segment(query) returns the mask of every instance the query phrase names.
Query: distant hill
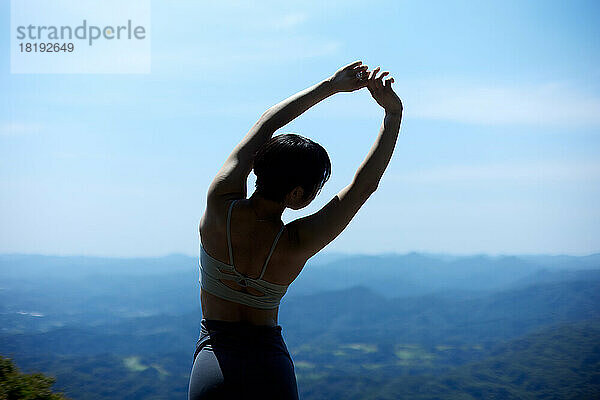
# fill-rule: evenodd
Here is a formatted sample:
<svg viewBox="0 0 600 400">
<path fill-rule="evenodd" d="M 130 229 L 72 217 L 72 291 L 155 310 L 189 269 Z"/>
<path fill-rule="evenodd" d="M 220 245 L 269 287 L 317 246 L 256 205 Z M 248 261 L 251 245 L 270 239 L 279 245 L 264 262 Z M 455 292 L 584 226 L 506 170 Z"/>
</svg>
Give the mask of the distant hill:
<svg viewBox="0 0 600 400">
<path fill-rule="evenodd" d="M 143 276 L 151 274 L 160 274 L 185 271 L 189 270 L 197 258 L 179 254 L 174 254 L 162 257 L 126 258 L 82 256 L 61 256 L 14 254 L 1 254 L 0 259 L 0 277 L 7 279 L 39 279 L 47 277 L 56 278 L 66 278 L 71 279 L 99 275 L 110 275 Z"/>
<path fill-rule="evenodd" d="M 568 270 L 553 270 L 546 268 L 534 272 L 534 274 L 527 276 L 514 282 L 510 287 L 514 288 L 525 287 L 536 284 L 555 283 L 569 281 L 593 281 L 600 280 L 600 269 Z"/>
<path fill-rule="evenodd" d="M 414 253 L 410 253 L 406 255 L 360 256 L 336 261 L 314 267 L 308 266 L 302 271 L 299 279 L 289 289 L 289 294 L 308 294 L 325 290 L 340 289 L 358 285 L 366 286 L 388 297 L 405 297 L 454 290 L 481 292 L 491 290 L 499 290 L 538 271 L 542 267 L 512 256 L 498 257 L 478 256 L 462 257 L 448 261 L 442 258 Z"/>
<path fill-rule="evenodd" d="M 600 316 L 600 280 L 578 280 L 565 282 L 534 285 L 500 292 L 495 292 L 475 298 L 464 299 L 460 297 L 455 299 L 440 295 L 417 296 L 412 298 L 387 299 L 363 287 L 296 298 L 288 302 L 280 308 L 282 326 L 298 334 L 298 343 L 290 336 L 291 343 L 298 344 L 308 341 L 327 343 L 327 340 L 350 341 L 359 339 L 386 342 L 392 337 L 396 340 L 421 343 L 457 343 L 469 341 L 488 342 L 511 338 L 524 334 L 537 327 L 567 321 L 576 321 Z"/>
</svg>

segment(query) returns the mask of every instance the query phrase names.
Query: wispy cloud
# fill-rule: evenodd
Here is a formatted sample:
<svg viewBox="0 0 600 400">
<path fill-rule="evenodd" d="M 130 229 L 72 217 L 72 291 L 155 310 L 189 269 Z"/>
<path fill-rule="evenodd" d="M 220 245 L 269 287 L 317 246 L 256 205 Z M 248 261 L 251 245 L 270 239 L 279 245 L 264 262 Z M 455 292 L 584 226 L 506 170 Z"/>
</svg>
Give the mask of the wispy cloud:
<svg viewBox="0 0 600 400">
<path fill-rule="evenodd" d="M 322 31 L 311 26 L 311 12 L 317 12 L 305 6 L 303 10 L 282 10 L 278 3 L 273 4 L 240 2 L 233 5 L 226 1 L 207 4 L 203 7 L 201 17 L 197 15 L 196 3 L 187 4 L 185 14 L 180 7 L 177 12 L 178 24 L 163 31 L 153 41 L 152 58 L 153 72 L 161 72 L 183 74 L 190 73 L 202 80 L 202 71 L 210 71 L 208 75 L 215 80 L 215 74 L 220 76 L 237 73 L 240 68 L 247 69 L 267 65 L 281 64 L 334 54 L 342 47 L 342 42 L 336 38 L 318 33 Z M 200 27 L 195 35 L 190 34 L 190 27 Z M 226 22 L 225 26 L 222 18 L 215 18 L 226 14 Z"/>
<path fill-rule="evenodd" d="M 273 27 L 276 29 L 289 29 L 294 28 L 304 23 L 307 19 L 307 15 L 303 13 L 293 13 L 285 15 L 280 19 L 273 22 Z"/>
<path fill-rule="evenodd" d="M 522 125 L 579 127 L 586 126 L 600 127 L 600 97 L 596 94 L 591 94 L 563 82 L 552 82 L 540 84 L 503 85 L 491 83 L 478 84 L 457 82 L 451 80 L 437 81 L 409 82 L 399 86 L 404 100 L 406 114 L 419 118 L 448 120 L 473 124 L 495 125 L 504 124 L 518 124 Z"/>
<path fill-rule="evenodd" d="M 404 118 L 416 118 L 449 121 L 477 125 L 509 125 L 574 128 L 589 127 L 600 127 L 600 96 L 577 88 L 571 84 L 554 82 L 542 84 L 504 85 L 489 83 L 478 84 L 449 79 L 445 80 L 404 80 L 395 76 L 394 90 L 401 97 L 404 107 Z M 318 106 L 317 114 L 328 117 L 351 118 L 380 116 L 381 110 L 373 101 L 369 93 L 364 89 L 358 94 L 353 93 L 328 99 L 323 104 Z"/>
<path fill-rule="evenodd" d="M 30 123 L 10 122 L 5 123 L 0 123 L 0 136 L 16 136 L 28 134 L 33 133 L 39 132 L 42 128 L 41 124 Z"/>
<path fill-rule="evenodd" d="M 342 44 L 335 40 L 331 40 L 302 35 L 293 35 L 291 36 L 273 36 L 259 40 L 241 37 L 232 42 L 203 42 L 201 51 L 193 47 L 182 48 L 159 51 L 154 51 L 152 55 L 153 69 L 155 65 L 157 71 L 172 71 L 176 70 L 180 73 L 190 72 L 195 74 L 199 78 L 207 71 L 211 71 L 205 75 L 215 80 L 215 74 L 224 75 L 236 72 L 242 64 L 247 68 L 255 68 L 263 65 L 285 63 L 330 55 L 336 53 Z"/>
<path fill-rule="evenodd" d="M 480 165 L 454 165 L 390 175 L 387 179 L 397 182 L 403 182 L 432 184 L 453 183 L 462 182 L 466 183 L 489 182 L 518 183 L 549 182 L 563 182 L 600 181 L 600 163 L 594 162 L 567 163 L 563 162 L 554 163 L 545 161 L 533 163 L 503 163 Z"/>
</svg>

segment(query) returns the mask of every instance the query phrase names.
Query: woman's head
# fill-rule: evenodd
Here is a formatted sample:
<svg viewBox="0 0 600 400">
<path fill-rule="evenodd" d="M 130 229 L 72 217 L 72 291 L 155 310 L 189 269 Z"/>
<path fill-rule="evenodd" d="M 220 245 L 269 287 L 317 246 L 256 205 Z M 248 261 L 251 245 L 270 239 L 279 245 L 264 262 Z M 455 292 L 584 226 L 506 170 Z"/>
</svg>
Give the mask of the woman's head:
<svg viewBox="0 0 600 400">
<path fill-rule="evenodd" d="M 316 196 L 331 175 L 331 165 L 329 157 L 325 149 L 317 143 L 300 135 L 289 133 L 275 136 L 258 149 L 253 160 L 253 170 L 257 178 L 256 183 L 256 192 L 264 198 L 282 203 L 288 194 L 296 189 L 301 188 L 302 194 L 300 201 L 304 202 L 311 200 Z"/>
</svg>

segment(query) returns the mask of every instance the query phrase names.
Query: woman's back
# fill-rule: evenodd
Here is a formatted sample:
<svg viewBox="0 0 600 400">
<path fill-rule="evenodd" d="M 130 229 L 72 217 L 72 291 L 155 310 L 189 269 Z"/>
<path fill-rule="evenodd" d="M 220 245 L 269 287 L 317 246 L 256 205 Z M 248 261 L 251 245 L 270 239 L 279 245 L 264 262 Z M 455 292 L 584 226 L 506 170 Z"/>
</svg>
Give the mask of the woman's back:
<svg viewBox="0 0 600 400">
<path fill-rule="evenodd" d="M 221 271 L 227 273 L 232 279 L 212 279 L 213 287 L 226 286 L 218 291 L 213 290 L 217 295 L 201 289 L 203 317 L 208 319 L 228 321 L 244 321 L 259 325 L 277 326 L 278 308 L 268 309 L 261 309 L 236 302 L 234 297 L 233 301 L 226 300 L 227 296 L 217 296 L 221 292 L 227 292 L 229 288 L 239 293 L 247 293 L 246 297 L 265 296 L 265 290 L 252 282 L 238 282 L 236 272 L 252 279 L 261 279 L 265 285 L 273 284 L 273 289 L 280 289 L 276 286 L 286 287 L 298 276 L 306 260 L 302 260 L 298 255 L 292 242 L 289 228 L 280 221 L 262 220 L 257 216 L 249 199 L 237 199 L 222 203 L 228 210 L 216 209 L 222 212 L 212 216 L 206 214 L 200 225 L 201 245 L 207 255 L 207 261 L 216 260 L 215 264 L 222 264 Z M 231 218 L 229 222 L 232 263 L 227 238 L 227 215 Z M 228 271 L 230 266 L 234 267 L 235 271 Z"/>
</svg>

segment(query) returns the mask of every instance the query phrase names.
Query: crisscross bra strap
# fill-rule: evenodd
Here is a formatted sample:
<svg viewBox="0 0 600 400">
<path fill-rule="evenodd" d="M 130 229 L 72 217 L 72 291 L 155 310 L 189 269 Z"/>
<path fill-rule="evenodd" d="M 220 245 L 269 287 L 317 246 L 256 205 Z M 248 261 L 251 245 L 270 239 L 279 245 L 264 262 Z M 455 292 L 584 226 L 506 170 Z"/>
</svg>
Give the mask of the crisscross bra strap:
<svg viewBox="0 0 600 400">
<path fill-rule="evenodd" d="M 227 222 L 226 228 L 227 232 L 227 236 L 229 256 L 229 264 L 235 269 L 233 261 L 233 255 L 231 241 L 231 233 L 230 229 L 231 215 L 233 206 L 237 200 L 233 200 L 228 209 Z M 282 225 L 271 247 L 268 255 L 261 271 L 260 276 L 256 279 L 262 279 L 263 276 L 266 270 L 267 265 L 277 244 L 280 237 L 286 225 Z"/>
</svg>

